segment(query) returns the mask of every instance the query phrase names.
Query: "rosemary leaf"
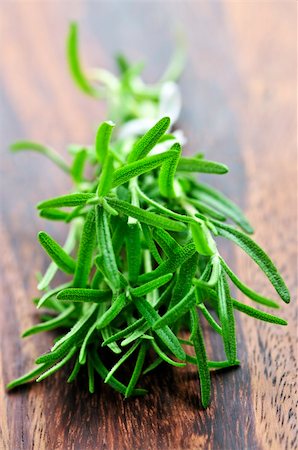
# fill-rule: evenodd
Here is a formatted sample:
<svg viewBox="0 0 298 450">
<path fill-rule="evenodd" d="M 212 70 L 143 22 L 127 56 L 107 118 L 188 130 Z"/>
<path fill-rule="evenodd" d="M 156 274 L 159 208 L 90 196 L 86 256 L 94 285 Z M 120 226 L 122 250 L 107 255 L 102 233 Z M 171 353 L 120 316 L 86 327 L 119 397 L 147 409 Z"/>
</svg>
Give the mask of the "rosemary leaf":
<svg viewBox="0 0 298 450">
<path fill-rule="evenodd" d="M 172 325 L 185 314 L 194 306 L 196 301 L 194 293 L 194 287 L 185 295 L 185 297 L 172 308 L 168 310 L 164 316 L 163 316 L 153 325 L 152 330 L 156 330 L 167 325 Z"/>
<path fill-rule="evenodd" d="M 75 155 L 71 169 L 71 174 L 74 181 L 74 182 L 78 183 L 82 182 L 84 169 L 84 166 L 86 162 L 87 156 L 87 150 L 83 148 L 82 150 L 81 150 Z"/>
<path fill-rule="evenodd" d="M 140 272 L 142 259 L 141 240 L 141 234 L 139 224 L 135 223 L 136 224 L 129 224 L 127 228 L 126 243 L 126 253 L 128 268 L 128 278 L 130 282 L 134 285 L 138 278 Z"/>
<path fill-rule="evenodd" d="M 158 180 L 159 184 L 159 188 L 162 195 L 167 198 L 172 198 L 176 197 L 175 186 L 175 175 L 177 167 L 181 153 L 181 147 L 179 143 L 175 143 L 170 150 L 174 154 L 171 158 L 163 164 L 160 171 Z"/>
<path fill-rule="evenodd" d="M 54 318 L 45 322 L 46 323 L 40 323 L 26 330 L 22 335 L 22 337 L 25 337 L 44 331 L 52 330 L 62 326 L 65 322 L 65 319 L 69 317 L 72 313 L 74 309 L 73 305 L 71 305 L 60 314 Z"/>
<path fill-rule="evenodd" d="M 77 358 L 72 371 L 67 381 L 69 383 L 73 382 L 76 378 L 78 374 L 81 367 L 81 364 L 79 363 L 79 359 Z"/>
<path fill-rule="evenodd" d="M 164 117 L 157 122 L 148 132 L 137 141 L 129 155 L 128 162 L 135 161 L 144 158 L 157 143 L 161 137 L 165 133 L 168 128 L 170 124 L 170 120 L 168 117 Z"/>
<path fill-rule="evenodd" d="M 221 324 L 224 347 L 225 351 L 228 361 L 232 363 L 236 360 L 237 354 L 237 348 L 235 332 L 235 321 L 233 311 L 233 303 L 229 293 L 228 285 L 223 276 L 221 276 L 219 280 L 218 288 L 219 308 L 219 316 Z"/>
<path fill-rule="evenodd" d="M 135 297 L 142 297 L 144 296 L 150 292 L 166 284 L 171 280 L 172 276 L 172 274 L 170 273 L 157 278 L 144 284 L 141 286 L 131 289 L 131 294 Z"/>
<path fill-rule="evenodd" d="M 114 170 L 113 161 L 113 155 L 110 153 L 108 153 L 105 159 L 102 172 L 97 190 L 97 196 L 99 197 L 107 195 L 110 190 L 112 183 L 112 179 Z"/>
<path fill-rule="evenodd" d="M 221 262 L 222 265 L 225 271 L 231 280 L 246 296 L 255 301 L 266 306 L 274 308 L 279 308 L 279 306 L 276 302 L 261 295 L 251 289 L 242 282 L 229 267 L 223 259 L 224 258 L 220 258 Z"/>
<path fill-rule="evenodd" d="M 121 200 L 109 198 L 108 203 L 120 213 L 122 213 L 128 216 L 133 217 L 142 222 L 152 226 L 174 231 L 185 231 L 185 226 L 181 223 L 172 220 L 166 217 L 158 215 L 154 213 L 142 209 L 132 205 L 127 202 Z"/>
<path fill-rule="evenodd" d="M 233 300 L 233 307 L 241 312 L 242 312 L 250 316 L 258 319 L 264 321 L 281 325 L 287 325 L 287 321 L 283 319 L 273 315 L 264 312 L 239 302 L 234 299 Z"/>
<path fill-rule="evenodd" d="M 108 154 L 110 141 L 112 132 L 115 125 L 112 121 L 104 121 L 99 127 L 96 134 L 95 146 L 95 150 L 98 161 L 103 165 Z"/>
<path fill-rule="evenodd" d="M 53 162 L 65 172 L 69 175 L 70 169 L 69 167 L 63 158 L 56 151 L 51 148 L 35 142 L 29 141 L 18 141 L 10 146 L 10 150 L 14 152 L 25 151 L 31 151 L 36 152 L 42 154 L 48 158 Z"/>
<path fill-rule="evenodd" d="M 98 98 L 98 92 L 91 84 L 83 72 L 80 61 L 79 57 L 78 44 L 78 29 L 76 23 L 71 23 L 68 36 L 67 43 L 67 55 L 70 71 L 75 82 L 82 91 L 87 94 Z"/>
<path fill-rule="evenodd" d="M 211 383 L 207 357 L 203 336 L 200 324 L 197 315 L 196 311 L 193 307 L 191 310 L 192 322 L 192 339 L 196 355 L 197 361 L 197 365 L 200 379 L 201 391 L 201 401 L 204 408 L 205 408 L 209 405 L 211 393 Z"/>
<path fill-rule="evenodd" d="M 181 360 L 185 360 L 185 353 L 180 344 L 177 338 L 174 334 L 169 327 L 166 326 L 162 328 L 155 331 L 158 336 L 163 342 L 166 346 L 177 358 Z M 150 326 L 153 326 L 154 324 L 160 317 L 153 307 L 149 303 L 148 301 L 142 298 L 137 298 L 134 302 L 137 308 L 142 315 Z"/>
<path fill-rule="evenodd" d="M 87 285 L 91 267 L 92 261 L 92 256 L 94 247 L 95 239 L 95 212 L 93 207 L 88 213 L 83 227 L 81 236 L 80 243 L 78 251 L 77 260 L 74 276 L 73 283 L 73 287 L 78 288 L 85 288 Z"/>
<path fill-rule="evenodd" d="M 101 377 L 104 380 L 108 374 L 109 371 L 107 369 L 104 365 L 94 348 L 91 355 L 92 359 L 92 363 L 95 369 Z M 126 389 L 127 387 L 122 383 L 112 376 L 111 376 L 108 381 L 107 383 L 111 386 L 117 391 L 123 394 L 125 394 Z M 137 396 L 141 395 L 141 396 L 146 394 L 148 392 L 144 389 L 134 389 L 131 394 Z"/>
<path fill-rule="evenodd" d="M 99 318 L 96 324 L 97 329 L 103 328 L 110 324 L 110 323 L 114 318 L 118 316 L 122 309 L 126 306 L 127 302 L 126 295 L 122 292 L 112 304 L 110 308 Z"/>
<path fill-rule="evenodd" d="M 214 208 L 217 211 L 230 218 L 246 232 L 250 234 L 253 233 L 253 229 L 244 215 L 238 206 L 224 195 L 214 188 L 206 184 L 198 183 L 192 192 L 195 197 L 204 202 L 209 206 Z"/>
<path fill-rule="evenodd" d="M 204 159 L 192 158 L 181 157 L 178 164 L 177 169 L 178 171 L 195 172 L 207 173 L 216 174 L 224 174 L 228 172 L 228 167 L 223 164 L 211 161 L 208 161 Z"/>
<path fill-rule="evenodd" d="M 185 363 L 183 363 L 177 362 L 168 357 L 168 356 L 158 345 L 156 341 L 157 340 L 152 340 L 152 345 L 154 349 L 161 359 L 171 365 L 177 367 L 183 367 L 187 364 Z M 148 371 L 148 369 L 146 369 L 146 374 Z M 143 373 L 145 373 L 144 371 Z"/>
<path fill-rule="evenodd" d="M 63 359 L 46 371 L 42 373 L 36 381 L 39 382 L 51 375 L 65 365 L 73 356 L 77 350 L 76 347 L 73 347 L 69 352 Z"/>
<path fill-rule="evenodd" d="M 98 246 L 103 258 L 103 265 L 105 274 L 110 282 L 112 287 L 116 289 L 120 288 L 120 280 L 116 261 L 114 253 L 108 220 L 107 213 L 103 207 L 97 205 L 96 210 L 96 230 Z"/>
<path fill-rule="evenodd" d="M 112 376 L 118 369 L 129 357 L 132 353 L 136 350 L 140 343 L 140 341 L 138 341 L 133 345 L 129 348 L 129 349 L 117 362 L 108 373 L 104 381 L 106 383 L 110 380 Z"/>
<path fill-rule="evenodd" d="M 66 273 L 71 274 L 75 272 L 76 263 L 74 259 L 68 255 L 58 243 L 49 235 L 45 232 L 40 231 L 38 237 L 40 243 L 46 252 L 59 268 Z"/>
<path fill-rule="evenodd" d="M 116 187 L 120 185 L 125 183 L 131 179 L 138 176 L 150 171 L 160 166 L 165 162 L 175 157 L 175 151 L 170 150 L 156 155 L 146 157 L 141 160 L 132 162 L 120 168 L 115 171 L 113 176 L 112 187 Z"/>
<path fill-rule="evenodd" d="M 265 252 L 249 237 L 240 231 L 236 229 L 229 225 L 216 221 L 212 220 L 218 230 L 220 236 L 224 237 L 231 240 L 241 247 L 258 265 L 268 278 L 271 283 L 281 298 L 284 302 L 289 303 L 290 299 L 290 295 L 284 281 L 271 260 Z"/>
<path fill-rule="evenodd" d="M 74 194 L 69 194 L 54 198 L 41 202 L 37 205 L 37 208 L 41 210 L 48 208 L 75 207 L 73 206 L 84 205 L 88 202 L 87 201 L 95 197 L 93 193 L 72 193 Z"/>
<path fill-rule="evenodd" d="M 56 299 L 69 302 L 85 302 L 98 303 L 105 302 L 111 298 L 111 291 L 108 290 L 104 291 L 88 288 L 69 288 L 61 290 L 58 294 Z"/>
<path fill-rule="evenodd" d="M 140 348 L 135 366 L 130 380 L 125 392 L 125 396 L 126 398 L 130 397 L 136 384 L 137 384 L 139 378 L 141 374 L 147 350 L 147 346 L 144 342 Z"/>
</svg>

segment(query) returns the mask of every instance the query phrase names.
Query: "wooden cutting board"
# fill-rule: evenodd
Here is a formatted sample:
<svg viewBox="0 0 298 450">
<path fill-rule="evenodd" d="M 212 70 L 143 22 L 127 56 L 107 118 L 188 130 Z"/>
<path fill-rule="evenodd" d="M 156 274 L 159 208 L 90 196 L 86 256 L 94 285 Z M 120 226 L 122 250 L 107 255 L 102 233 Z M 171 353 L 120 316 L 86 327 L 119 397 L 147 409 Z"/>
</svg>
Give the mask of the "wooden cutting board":
<svg viewBox="0 0 298 450">
<path fill-rule="evenodd" d="M 198 376 L 193 369 L 164 368 L 144 379 L 143 385 L 151 388 L 147 398 L 126 400 L 97 381 L 97 394 L 90 395 L 83 377 L 74 385 L 66 385 L 67 369 L 42 383 L 29 386 L 8 394 L 4 390 L 4 384 L 32 367 L 35 357 L 49 348 L 52 336 L 46 334 L 21 341 L 19 335 L 27 327 L 37 322 L 37 312 L 29 299 L 37 295 L 35 273 L 46 268 L 47 261 L 36 241 L 37 231 L 45 228 L 60 240 L 66 231 L 56 224 L 45 225 L 36 215 L 34 205 L 40 200 L 63 193 L 70 186 L 62 173 L 38 155 L 10 155 L 7 150 L 9 143 L 23 137 L 52 145 L 62 152 L 68 143 L 91 143 L 95 125 L 106 118 L 104 105 L 81 95 L 70 81 L 65 61 L 64 44 L 68 21 L 75 18 L 80 22 L 83 60 L 91 65 L 113 66 L 111 56 L 120 49 L 134 60 L 147 59 L 146 78 L 154 81 L 162 71 L 173 47 L 176 27 L 184 33 L 188 46 L 188 62 L 181 82 L 184 104 L 181 125 L 190 139 L 185 152 L 205 151 L 209 159 L 218 159 L 231 167 L 228 176 L 208 179 L 243 206 L 256 231 L 256 239 L 268 252 L 286 279 L 291 291 L 295 293 L 297 212 L 296 201 L 296 95 L 295 33 L 296 3 L 292 2 L 106 2 L 7 2 L 1 3 L 1 60 L 0 83 L 1 87 L 2 213 L 0 241 L 2 271 L 1 336 L 1 450 L 58 449 L 94 450 L 235 449 L 297 449 L 296 403 L 297 399 L 295 302 L 281 307 L 280 315 L 289 321 L 288 327 L 280 328 L 237 314 L 239 352 L 242 368 L 212 374 L 213 389 L 211 406 L 205 411 L 200 408 Z M 239 277 L 266 295 L 274 295 L 261 273 L 242 253 L 234 248 L 220 244 L 222 251 Z M 212 358 L 221 358 L 221 344 L 206 326 L 207 349 Z"/>
</svg>

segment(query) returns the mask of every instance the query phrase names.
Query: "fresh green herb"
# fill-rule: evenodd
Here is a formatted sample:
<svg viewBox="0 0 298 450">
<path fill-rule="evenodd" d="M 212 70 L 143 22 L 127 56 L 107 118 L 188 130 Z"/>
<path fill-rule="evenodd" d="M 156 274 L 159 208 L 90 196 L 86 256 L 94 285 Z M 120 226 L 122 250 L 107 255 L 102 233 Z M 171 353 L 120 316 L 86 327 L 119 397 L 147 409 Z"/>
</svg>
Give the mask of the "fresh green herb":
<svg viewBox="0 0 298 450">
<path fill-rule="evenodd" d="M 90 146 L 69 146 L 69 153 L 72 160 L 69 164 L 55 150 L 34 142 L 19 141 L 10 148 L 15 152 L 31 150 L 44 155 L 71 177 L 74 185 L 73 192 L 40 202 L 37 206 L 42 218 L 70 224 L 70 231 L 63 247 L 44 231 L 38 234 L 39 242 L 52 261 L 38 285 L 43 294 L 33 302 L 38 306 L 50 309 L 54 315 L 42 314 L 40 323 L 23 332 L 23 337 L 48 330 L 61 329 L 63 334 L 57 339 L 49 352 L 36 359 L 37 368 L 6 386 L 10 389 L 33 380 L 41 381 L 73 360 L 72 370 L 67 381 L 72 383 L 83 366 L 87 373 L 90 394 L 96 390 L 95 372 L 105 382 L 125 396 L 144 395 L 147 391 L 138 387 L 140 379 L 163 362 L 176 367 L 184 367 L 187 363 L 196 365 L 199 373 L 202 406 L 206 409 L 211 399 L 210 371 L 239 365 L 237 353 L 235 310 L 257 319 L 280 325 L 287 325 L 285 320 L 242 303 L 232 297 L 228 280 L 252 301 L 277 309 L 278 304 L 251 289 L 242 282 L 219 253 L 214 238 L 218 236 L 229 239 L 241 247 L 257 264 L 267 277 L 283 301 L 289 302 L 290 294 L 280 274 L 266 253 L 248 236 L 253 230 L 238 206 L 214 188 L 196 181 L 192 173 L 224 174 L 229 170 L 224 164 L 206 160 L 202 154 L 190 157 L 181 156 L 182 144 L 174 127 L 180 108 L 180 94 L 175 80 L 180 73 L 183 56 L 180 49 L 161 80 L 155 86 L 147 86 L 141 79 L 141 64 L 131 65 L 122 55 L 117 57 L 119 78 L 104 69 L 85 71 L 80 61 L 78 47 L 78 32 L 76 24 L 71 24 L 67 44 L 67 57 L 71 73 L 78 87 L 87 95 L 107 98 L 109 120 L 100 123 Z M 209 361 L 200 322 L 200 316 L 222 338 L 226 357 L 223 361 Z M 129 367 L 133 360 L 133 367 L 125 385 L 114 376 L 124 363 Z M 117 360 L 109 367 L 105 366 L 100 355 L 109 352 Z M 58 286 L 55 280 L 58 271 L 68 274 L 71 280 Z M 183 346 L 192 346 L 195 356 L 186 353 Z M 185 340 L 181 338 L 180 331 L 190 334 Z M 227 224 L 230 219 L 235 225 Z"/>
<path fill-rule="evenodd" d="M 38 238 L 40 243 L 51 259 L 55 262 L 59 269 L 66 273 L 72 274 L 75 270 L 76 264 L 73 258 L 68 255 L 58 243 L 45 232 L 39 232 Z"/>
</svg>

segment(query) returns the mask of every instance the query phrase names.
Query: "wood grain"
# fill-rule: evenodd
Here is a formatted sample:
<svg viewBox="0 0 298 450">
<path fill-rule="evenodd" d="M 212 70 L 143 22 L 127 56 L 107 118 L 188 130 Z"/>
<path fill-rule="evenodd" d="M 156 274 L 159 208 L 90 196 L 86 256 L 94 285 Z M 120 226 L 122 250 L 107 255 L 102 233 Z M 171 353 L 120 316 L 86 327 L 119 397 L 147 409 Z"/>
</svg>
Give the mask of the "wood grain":
<svg viewBox="0 0 298 450">
<path fill-rule="evenodd" d="M 146 78 L 153 80 L 160 74 L 174 45 L 174 29 L 179 27 L 186 36 L 189 52 L 188 63 L 181 84 L 184 100 L 184 108 L 181 123 L 189 138 L 188 153 L 204 149 L 209 157 L 219 159 L 230 166 L 231 174 L 211 180 L 242 206 L 256 229 L 256 239 L 269 253 L 286 279 L 293 295 L 297 286 L 296 125 L 295 3 L 289 2 L 110 2 L 19 2 L 1 4 L 1 159 L 1 289 L 3 297 L 0 319 L 2 352 L 0 360 L 1 450 L 58 449 L 94 450 L 163 449 L 297 449 L 297 417 L 296 340 L 297 311 L 294 297 L 291 306 L 282 306 L 280 314 L 290 322 L 287 328 L 279 328 L 237 315 L 240 369 L 213 374 L 212 404 L 207 411 L 200 410 L 198 378 L 194 370 L 166 368 L 144 379 L 144 385 L 150 387 L 150 394 L 144 399 L 125 400 L 97 380 L 97 394 L 89 395 L 84 377 L 72 385 L 65 384 L 66 370 L 43 382 L 20 389 L 10 394 L 5 393 L 4 384 L 30 369 L 36 356 L 49 348 L 52 336 L 48 334 L 20 341 L 19 334 L 38 319 L 30 300 L 36 293 L 35 273 L 46 267 L 47 261 L 36 243 L 36 233 L 46 225 L 36 216 L 34 205 L 42 199 L 63 193 L 69 186 L 63 174 L 36 155 L 11 156 L 7 151 L 9 143 L 20 138 L 28 138 L 53 145 L 62 153 L 69 142 L 89 143 L 93 138 L 94 125 L 105 118 L 103 105 L 81 95 L 69 80 L 64 54 L 64 40 L 69 20 L 76 18 L 80 22 L 83 58 L 91 64 L 112 67 L 112 55 L 119 50 L 127 52 L 130 58 L 148 60 Z M 223 244 L 222 251 L 241 278 L 267 295 L 274 295 L 262 275 L 241 252 Z M 206 335 L 208 351 L 212 358 L 221 358 L 222 346 L 209 329 Z M 46 229 L 62 240 L 66 229 L 56 224 L 49 224 Z"/>
</svg>

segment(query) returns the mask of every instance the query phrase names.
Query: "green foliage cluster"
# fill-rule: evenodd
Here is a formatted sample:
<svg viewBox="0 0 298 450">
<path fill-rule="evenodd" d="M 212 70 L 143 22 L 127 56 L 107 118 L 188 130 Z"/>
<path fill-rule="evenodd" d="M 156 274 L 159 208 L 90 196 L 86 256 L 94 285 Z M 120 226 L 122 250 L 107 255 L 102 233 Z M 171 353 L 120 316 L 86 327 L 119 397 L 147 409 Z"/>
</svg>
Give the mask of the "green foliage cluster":
<svg viewBox="0 0 298 450">
<path fill-rule="evenodd" d="M 67 52 L 70 69 L 76 83 L 87 95 L 107 99 L 111 121 L 105 121 L 98 127 L 93 146 L 69 146 L 72 163 L 68 163 L 52 149 L 33 142 L 16 142 L 11 150 L 32 150 L 46 155 L 73 179 L 74 192 L 40 202 L 37 207 L 42 218 L 69 223 L 69 233 L 64 246 L 43 230 L 38 235 L 39 242 L 52 262 L 37 286 L 43 294 L 35 301 L 37 308 L 43 307 L 54 312 L 43 316 L 41 322 L 25 332 L 23 336 L 56 329 L 62 330 L 50 351 L 37 358 L 35 370 L 8 384 L 9 389 L 34 379 L 41 381 L 72 360 L 74 365 L 67 382 L 73 381 L 82 367 L 88 371 L 90 393 L 94 392 L 94 375 L 95 371 L 109 385 L 126 396 L 146 394 L 146 390 L 139 387 L 143 376 L 164 362 L 176 367 L 183 367 L 188 363 L 197 365 L 200 381 L 202 406 L 208 407 L 211 390 L 210 371 L 238 365 L 235 320 L 234 314 L 236 310 L 260 320 L 282 325 L 287 324 L 283 319 L 240 302 L 231 295 L 231 284 L 255 302 L 267 307 L 278 308 L 277 303 L 256 292 L 242 282 L 219 253 L 214 238 L 218 236 L 231 240 L 248 254 L 265 274 L 282 300 L 288 303 L 290 299 L 288 289 L 269 257 L 249 236 L 253 230 L 240 209 L 220 192 L 208 185 L 198 182 L 194 173 L 225 174 L 228 170 L 224 164 L 206 160 L 202 154 L 191 157 L 181 156 L 181 142 L 184 138 L 170 126 L 178 117 L 180 105 L 179 91 L 175 82 L 181 70 L 183 53 L 180 48 L 161 81 L 152 86 L 146 85 L 139 76 L 143 65 L 132 65 L 122 56 L 117 57 L 119 78 L 104 70 L 92 70 L 85 75 L 79 59 L 77 26 L 72 23 L 68 37 Z M 226 358 L 222 361 L 209 361 L 201 326 L 202 316 L 222 339 Z M 126 384 L 115 376 L 124 362 L 132 370 Z M 68 283 L 53 287 L 58 270 L 70 276 Z M 181 331 L 190 333 L 188 340 L 181 339 Z M 117 361 L 112 365 L 103 362 L 111 359 Z"/>
</svg>

